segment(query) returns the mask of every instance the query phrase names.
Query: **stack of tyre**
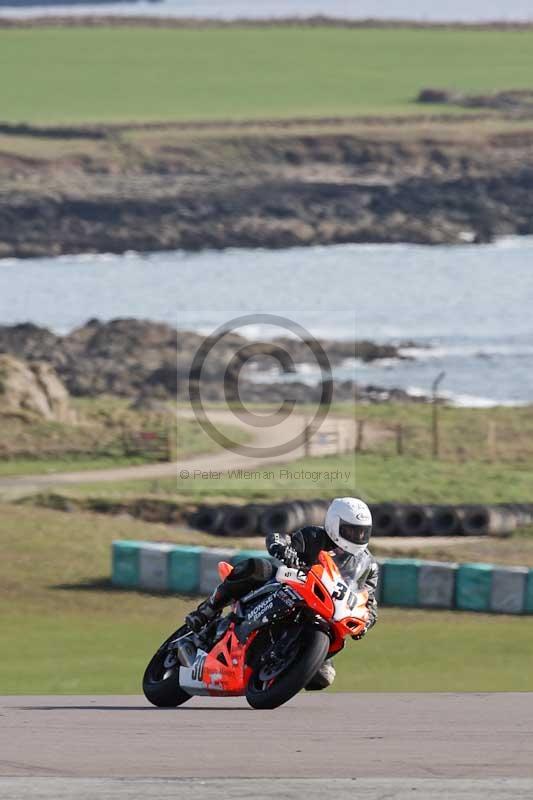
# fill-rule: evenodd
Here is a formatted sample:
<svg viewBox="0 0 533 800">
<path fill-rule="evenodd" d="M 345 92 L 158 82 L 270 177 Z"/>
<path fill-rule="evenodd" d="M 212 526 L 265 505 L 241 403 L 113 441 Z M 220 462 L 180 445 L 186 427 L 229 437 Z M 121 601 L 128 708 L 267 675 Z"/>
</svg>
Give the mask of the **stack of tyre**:
<svg viewBox="0 0 533 800">
<path fill-rule="evenodd" d="M 373 517 L 373 535 L 378 537 L 475 536 L 504 536 L 513 533 L 517 528 L 533 524 L 533 504 L 458 505 L 379 503 L 370 506 Z M 323 525 L 329 501 L 317 499 L 309 501 L 298 500 L 271 505 L 253 504 L 243 505 L 202 506 L 189 517 L 189 526 L 215 535 L 235 538 L 265 535 L 273 531 L 291 533 L 306 525 Z"/>
<path fill-rule="evenodd" d="M 241 506 L 228 505 L 222 506 L 202 506 L 188 518 L 191 527 L 216 535 L 235 538 L 265 535 L 273 531 L 291 533 L 306 525 L 323 525 L 329 501 L 318 500 L 300 500 L 269 505 L 253 504 Z"/>
<path fill-rule="evenodd" d="M 483 536 L 487 535 L 502 536 L 508 535 L 520 527 L 533 524 L 533 504 L 467 505 L 424 505 L 384 503 L 371 506 L 373 518 L 373 536 L 402 536 L 406 537 L 423 536 Z"/>
</svg>

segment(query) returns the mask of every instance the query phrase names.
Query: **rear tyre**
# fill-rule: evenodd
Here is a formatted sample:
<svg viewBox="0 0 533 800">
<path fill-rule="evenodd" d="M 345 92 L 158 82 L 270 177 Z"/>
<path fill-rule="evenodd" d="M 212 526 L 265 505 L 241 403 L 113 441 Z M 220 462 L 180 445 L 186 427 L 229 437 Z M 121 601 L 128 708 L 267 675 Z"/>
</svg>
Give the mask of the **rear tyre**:
<svg viewBox="0 0 533 800">
<path fill-rule="evenodd" d="M 163 708 L 177 707 L 188 701 L 192 697 L 179 686 L 179 665 L 176 652 L 168 650 L 168 643 L 187 631 L 186 625 L 181 627 L 164 642 L 147 666 L 143 678 L 143 691 L 147 700 L 155 706 Z"/>
<path fill-rule="evenodd" d="M 281 706 L 301 691 L 308 684 L 325 661 L 330 645 L 330 640 L 327 634 L 315 628 L 311 628 L 303 631 L 300 643 L 300 651 L 296 659 L 291 659 L 287 668 L 271 681 L 265 682 L 260 677 L 261 667 L 256 667 L 250 678 L 246 692 L 246 698 L 251 707 L 258 709 L 273 709 Z"/>
</svg>

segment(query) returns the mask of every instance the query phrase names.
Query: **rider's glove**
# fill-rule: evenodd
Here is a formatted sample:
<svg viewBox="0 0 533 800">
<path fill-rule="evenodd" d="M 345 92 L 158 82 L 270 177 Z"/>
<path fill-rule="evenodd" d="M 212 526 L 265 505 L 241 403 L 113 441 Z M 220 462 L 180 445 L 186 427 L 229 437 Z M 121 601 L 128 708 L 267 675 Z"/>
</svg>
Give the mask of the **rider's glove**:
<svg viewBox="0 0 533 800">
<path fill-rule="evenodd" d="M 284 561 L 284 557 L 287 547 L 288 546 L 278 542 L 275 542 L 268 547 L 269 554 L 273 557 L 281 561 Z"/>
<path fill-rule="evenodd" d="M 297 567 L 299 564 L 299 560 L 297 552 L 291 546 L 280 543 L 274 543 L 269 548 L 269 552 L 272 556 L 290 567 Z"/>
<path fill-rule="evenodd" d="M 296 552 L 291 546 L 291 538 L 287 535 L 274 532 L 267 537 L 268 550 L 271 556 L 290 566 L 294 563 L 296 563 Z"/>
<path fill-rule="evenodd" d="M 290 546 L 285 546 L 284 553 L 282 559 L 287 566 L 292 567 L 296 567 L 300 566 L 299 556 L 296 550 Z"/>
</svg>

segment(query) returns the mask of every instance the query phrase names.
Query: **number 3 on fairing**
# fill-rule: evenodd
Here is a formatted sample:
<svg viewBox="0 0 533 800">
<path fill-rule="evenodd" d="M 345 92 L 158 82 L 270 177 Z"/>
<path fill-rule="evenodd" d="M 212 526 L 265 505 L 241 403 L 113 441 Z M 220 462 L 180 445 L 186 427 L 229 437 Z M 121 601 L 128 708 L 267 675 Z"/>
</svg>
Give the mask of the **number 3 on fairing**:
<svg viewBox="0 0 533 800">
<path fill-rule="evenodd" d="M 337 587 L 336 591 L 332 594 L 332 598 L 336 600 L 341 601 L 345 598 L 348 588 L 345 583 L 341 581 L 337 582 Z M 354 592 L 350 591 L 347 598 L 346 603 L 347 607 L 351 610 L 353 609 L 356 603 L 357 597 Z"/>
<path fill-rule="evenodd" d="M 347 585 L 343 582 L 339 581 L 336 586 L 337 586 L 335 592 L 331 595 L 333 599 L 341 601 L 343 600 L 345 596 L 347 591 Z"/>
</svg>

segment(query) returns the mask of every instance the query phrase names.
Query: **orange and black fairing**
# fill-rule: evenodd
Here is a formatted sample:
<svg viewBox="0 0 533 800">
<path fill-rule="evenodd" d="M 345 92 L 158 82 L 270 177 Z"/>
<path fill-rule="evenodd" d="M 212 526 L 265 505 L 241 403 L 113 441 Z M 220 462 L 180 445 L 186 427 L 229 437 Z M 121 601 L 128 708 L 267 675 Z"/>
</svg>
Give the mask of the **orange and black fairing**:
<svg viewBox="0 0 533 800">
<path fill-rule="evenodd" d="M 254 651 L 252 646 L 257 637 L 258 644 L 263 641 L 257 636 L 273 623 L 284 624 L 283 620 L 286 615 L 292 616 L 292 610 L 307 608 L 315 619 L 320 618 L 327 628 L 331 641 L 328 655 L 333 655 L 343 648 L 346 638 L 360 634 L 365 628 L 368 617 L 368 591 L 347 594 L 348 590 L 334 561 L 327 553 L 321 552 L 319 562 L 307 572 L 289 569 L 272 587 L 272 593 L 261 590 L 244 605 L 235 607 L 244 612 L 244 619 L 230 622 L 226 631 L 210 651 L 199 658 L 195 679 L 203 684 L 205 693 L 217 696 L 239 696 L 244 694 L 253 671 Z M 224 580 L 234 567 L 222 561 L 219 565 L 219 576 Z M 345 595 L 350 596 L 350 603 L 341 602 Z M 350 611 L 346 616 L 338 617 L 343 610 Z M 339 593 L 339 586 L 344 586 L 342 597 Z"/>
<path fill-rule="evenodd" d="M 341 650 L 344 646 L 346 638 L 359 635 L 364 631 L 368 620 L 368 609 L 367 605 L 369 597 L 367 589 L 353 594 L 355 600 L 350 608 L 350 614 L 340 619 L 334 619 L 336 612 L 334 597 L 331 592 L 330 586 L 341 578 L 339 571 L 334 561 L 327 552 L 323 551 L 319 555 L 320 563 L 313 566 L 309 572 L 305 582 L 286 580 L 286 584 L 291 586 L 305 601 L 307 605 L 323 618 L 330 623 L 331 646 L 328 655 L 333 655 Z"/>
<path fill-rule="evenodd" d="M 246 653 L 257 635 L 254 631 L 243 645 L 236 636 L 234 623 L 232 623 L 223 637 L 212 649 L 205 658 L 202 673 L 198 677 L 207 687 L 209 694 L 227 696 L 240 696 L 244 694 L 252 669 L 246 664 Z"/>
</svg>

